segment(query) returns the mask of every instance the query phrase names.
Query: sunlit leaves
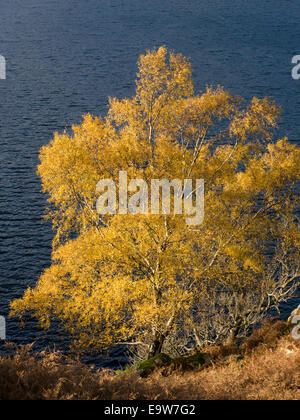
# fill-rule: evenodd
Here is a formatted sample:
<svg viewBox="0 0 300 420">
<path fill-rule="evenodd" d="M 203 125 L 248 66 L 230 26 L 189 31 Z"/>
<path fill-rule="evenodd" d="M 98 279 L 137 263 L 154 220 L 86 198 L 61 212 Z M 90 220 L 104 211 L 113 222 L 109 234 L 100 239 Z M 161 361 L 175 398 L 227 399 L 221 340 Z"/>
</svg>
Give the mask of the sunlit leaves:
<svg viewBox="0 0 300 420">
<path fill-rule="evenodd" d="M 169 53 L 164 46 L 140 56 L 135 97 L 121 100 L 111 98 L 107 117 L 103 119 L 85 115 L 80 125 L 72 127 L 72 133 L 55 133 L 53 140 L 41 149 L 38 172 L 49 201 L 48 218 L 52 221 L 55 234 L 51 267 L 45 270 L 34 289 L 27 289 L 23 298 L 12 302 L 12 314 L 21 316 L 27 311 L 33 313 L 47 329 L 52 319 L 59 319 L 73 337 L 75 345 L 82 348 L 102 349 L 112 344 L 130 340 L 151 342 L 156 334 L 166 337 L 193 318 L 199 297 L 204 295 L 209 287 L 224 285 L 235 292 L 266 287 L 266 274 L 270 260 L 270 248 L 274 250 L 276 246 L 285 252 L 299 249 L 299 232 L 296 217 L 296 209 L 299 204 L 296 187 L 300 165 L 299 147 L 283 139 L 273 142 L 272 137 L 280 111 L 272 100 L 254 98 L 248 105 L 219 86 L 209 87 L 202 93 L 194 94 L 190 62 L 180 54 Z M 100 218 L 94 207 L 99 194 L 95 189 L 99 180 L 108 178 L 114 180 L 118 189 L 119 171 L 127 171 L 128 180 L 142 179 L 149 183 L 153 179 L 205 179 L 205 217 L 202 225 L 191 227 L 186 224 L 184 215 L 107 215 Z"/>
</svg>

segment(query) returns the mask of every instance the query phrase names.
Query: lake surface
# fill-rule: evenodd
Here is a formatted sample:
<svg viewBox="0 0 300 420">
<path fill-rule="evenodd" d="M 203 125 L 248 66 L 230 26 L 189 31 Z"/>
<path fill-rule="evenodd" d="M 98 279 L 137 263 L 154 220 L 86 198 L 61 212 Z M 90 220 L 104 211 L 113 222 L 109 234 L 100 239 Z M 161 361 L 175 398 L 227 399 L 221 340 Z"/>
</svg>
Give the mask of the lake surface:
<svg viewBox="0 0 300 420">
<path fill-rule="evenodd" d="M 42 270 L 50 264 L 52 231 L 50 225 L 41 220 L 45 205 L 45 198 L 41 193 L 40 181 L 36 174 L 39 148 L 50 141 L 52 134 L 80 121 L 82 114 L 89 112 L 97 115 L 106 113 L 108 96 L 124 97 L 133 95 L 137 58 L 147 49 L 164 45 L 189 57 L 193 65 L 196 88 L 203 91 L 206 84 L 221 84 L 234 93 L 249 98 L 253 96 L 272 96 L 285 109 L 280 124 L 279 136 L 287 134 L 291 141 L 300 142 L 300 82 L 291 78 L 291 58 L 300 53 L 300 0 L 247 0 L 197 0 L 186 2 L 175 0 L 133 0 L 129 1 L 105 0 L 11 0 L 0 4 L 0 52 L 7 60 L 7 80 L 0 80 L 0 315 L 7 316 L 9 301 L 20 296 L 29 285 L 34 286 Z M 15 320 L 7 320 L 7 338 L 21 345 L 37 340 L 36 349 L 56 344 L 64 349 L 64 339 L 56 334 L 55 328 L 47 335 L 40 332 L 31 320 L 23 331 Z M 116 351 L 107 359 L 97 359 L 97 365 L 116 367 L 125 362 L 121 351 Z M 296 303 L 283 307 L 282 316 L 286 317 Z"/>
</svg>

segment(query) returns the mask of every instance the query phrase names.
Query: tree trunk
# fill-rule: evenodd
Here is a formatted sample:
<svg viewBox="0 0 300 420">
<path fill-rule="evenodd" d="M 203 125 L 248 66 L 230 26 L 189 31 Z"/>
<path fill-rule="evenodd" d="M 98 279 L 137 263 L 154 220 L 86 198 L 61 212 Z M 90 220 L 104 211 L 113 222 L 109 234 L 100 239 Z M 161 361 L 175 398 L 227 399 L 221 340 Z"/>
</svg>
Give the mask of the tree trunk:
<svg viewBox="0 0 300 420">
<path fill-rule="evenodd" d="M 236 344 L 236 338 L 238 334 L 239 330 L 239 327 L 235 327 L 231 329 L 228 337 L 226 341 L 226 344 Z"/>
<path fill-rule="evenodd" d="M 193 332 L 197 347 L 200 349 L 203 345 L 203 343 L 200 338 L 197 331 L 196 327 L 193 327 Z"/>
<path fill-rule="evenodd" d="M 151 344 L 148 356 L 148 358 L 151 358 L 162 352 L 162 349 L 166 336 L 160 333 L 156 333 L 152 344 Z"/>
</svg>

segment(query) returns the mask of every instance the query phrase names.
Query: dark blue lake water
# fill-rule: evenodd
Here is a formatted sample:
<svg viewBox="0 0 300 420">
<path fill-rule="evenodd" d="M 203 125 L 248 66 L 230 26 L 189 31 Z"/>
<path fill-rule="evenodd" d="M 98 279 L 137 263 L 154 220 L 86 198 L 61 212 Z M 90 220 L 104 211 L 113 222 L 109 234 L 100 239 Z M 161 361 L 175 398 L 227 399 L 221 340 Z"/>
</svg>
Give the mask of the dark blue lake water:
<svg viewBox="0 0 300 420">
<path fill-rule="evenodd" d="M 106 114 L 108 96 L 123 97 L 133 95 L 137 58 L 145 49 L 165 45 L 189 57 L 193 65 L 196 88 L 203 89 L 206 84 L 219 84 L 247 98 L 254 96 L 273 96 L 284 109 L 279 135 L 287 134 L 292 141 L 298 142 L 300 137 L 300 82 L 291 78 L 291 58 L 300 52 L 300 0 L 193 0 L 186 2 L 175 0 L 47 0 L 11 0 L 0 4 L 0 52 L 7 60 L 7 80 L 0 80 L 0 315 L 7 316 L 9 301 L 20 296 L 29 285 L 34 286 L 42 270 L 50 264 L 52 228 L 41 219 L 45 204 L 45 197 L 41 194 L 39 178 L 35 174 L 40 146 L 50 141 L 53 132 L 79 122 L 83 113 Z M 7 339 L 22 344 L 37 340 L 37 349 L 56 343 L 63 347 L 64 341 L 53 331 L 46 336 L 37 330 L 34 322 L 29 322 L 24 330 L 20 330 L 17 321 L 7 320 Z M 117 350 L 107 359 L 100 359 L 99 364 L 114 367 L 125 361 Z M 283 309 L 282 316 L 286 317 L 294 303 Z"/>
</svg>

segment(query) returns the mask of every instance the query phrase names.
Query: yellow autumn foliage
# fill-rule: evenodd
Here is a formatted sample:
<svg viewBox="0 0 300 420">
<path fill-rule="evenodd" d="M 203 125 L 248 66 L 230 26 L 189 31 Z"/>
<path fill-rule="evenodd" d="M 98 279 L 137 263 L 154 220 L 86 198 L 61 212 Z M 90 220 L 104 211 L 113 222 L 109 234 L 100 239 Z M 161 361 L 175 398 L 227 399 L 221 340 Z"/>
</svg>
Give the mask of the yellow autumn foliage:
<svg viewBox="0 0 300 420">
<path fill-rule="evenodd" d="M 11 316 L 21 316 L 28 311 L 39 319 L 43 327 L 48 328 L 52 319 L 58 319 L 73 337 L 74 345 L 83 348 L 103 349 L 120 342 L 141 342 L 161 348 L 165 339 L 191 320 L 198 300 L 209 288 L 221 285 L 260 288 L 265 280 L 268 261 L 267 252 L 272 243 L 278 246 L 299 249 L 299 232 L 293 215 L 299 204 L 295 187 L 299 178 L 300 158 L 299 147 L 285 139 L 273 140 L 273 133 L 280 110 L 272 100 L 253 98 L 248 106 L 242 98 L 233 96 L 220 86 L 209 86 L 204 91 L 195 94 L 189 61 L 180 54 L 169 53 L 164 46 L 147 52 L 139 58 L 135 97 L 120 100 L 110 97 L 110 107 L 106 118 L 85 115 L 81 124 L 72 127 L 72 133 L 55 133 L 52 141 L 41 148 L 38 172 L 42 181 L 43 192 L 47 194 L 49 205 L 47 216 L 52 222 L 55 234 L 51 267 L 44 270 L 34 289 L 28 289 L 22 298 L 11 303 Z M 113 179 L 118 187 L 119 171 L 127 171 L 128 179 L 143 179 L 148 182 L 152 179 L 205 179 L 205 216 L 200 226 L 187 226 L 184 215 L 98 215 L 94 205 L 98 197 L 96 186 L 100 179 Z"/>
</svg>

